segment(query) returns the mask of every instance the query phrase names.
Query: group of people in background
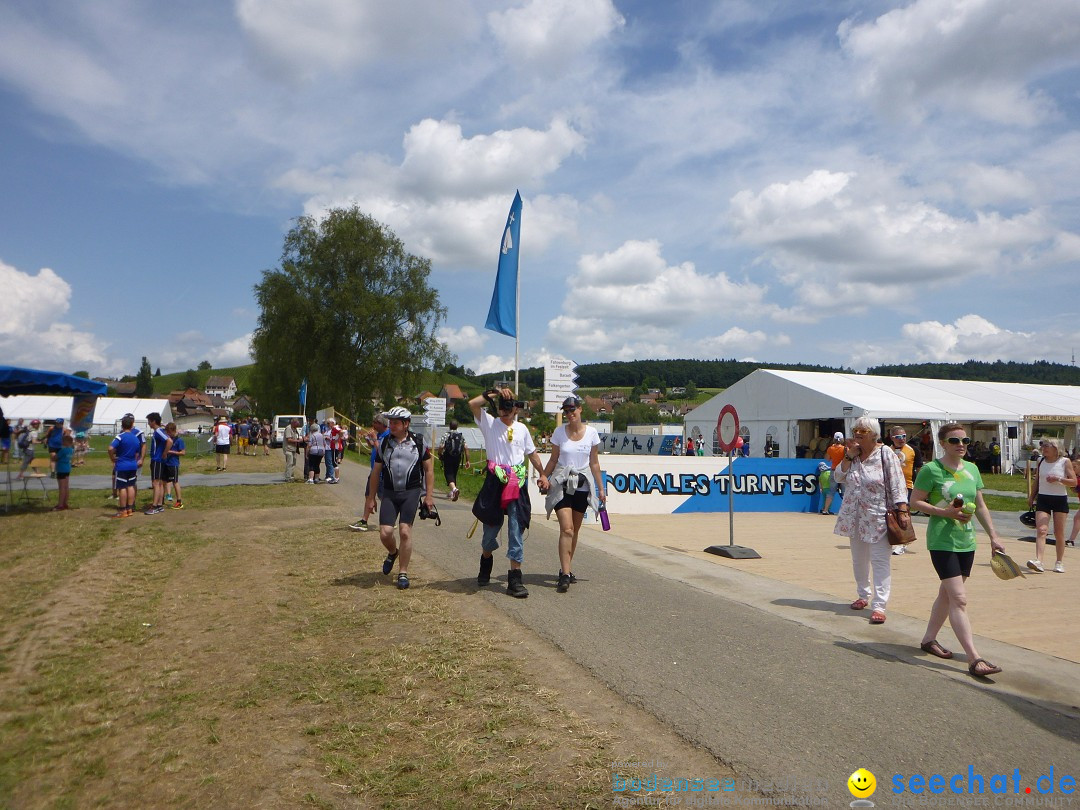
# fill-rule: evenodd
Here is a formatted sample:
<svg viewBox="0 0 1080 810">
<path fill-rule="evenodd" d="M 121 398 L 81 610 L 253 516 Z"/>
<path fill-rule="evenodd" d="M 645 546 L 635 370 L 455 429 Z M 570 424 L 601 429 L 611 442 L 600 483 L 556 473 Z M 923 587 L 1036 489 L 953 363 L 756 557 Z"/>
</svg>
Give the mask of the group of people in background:
<svg viewBox="0 0 1080 810">
<path fill-rule="evenodd" d="M 337 424 L 335 418 L 328 418 L 321 424 L 313 415 L 305 426 L 301 418 L 293 418 L 285 429 L 282 442 L 282 448 L 285 464 L 284 478 L 286 482 L 294 482 L 298 457 L 303 460 L 303 481 L 310 484 L 324 483 L 335 484 L 340 483 L 340 466 L 349 438 L 348 430 Z M 321 476 L 325 466 L 325 478 Z"/>
</svg>

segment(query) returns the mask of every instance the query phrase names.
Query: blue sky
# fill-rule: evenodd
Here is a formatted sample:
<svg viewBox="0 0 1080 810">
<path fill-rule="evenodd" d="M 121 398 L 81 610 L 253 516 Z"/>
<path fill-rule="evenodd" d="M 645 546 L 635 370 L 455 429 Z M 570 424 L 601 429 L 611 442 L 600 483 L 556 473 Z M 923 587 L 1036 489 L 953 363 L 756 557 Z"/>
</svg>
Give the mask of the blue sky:
<svg viewBox="0 0 1080 810">
<path fill-rule="evenodd" d="M 744 1 L 484 0 L 242 0 L 169 4 L 110 1 L 25 0 L 0 4 L 0 338 L 3 362 L 101 374 L 135 373 L 142 355 L 164 371 L 244 363 L 257 315 L 251 288 L 277 261 L 292 218 L 354 203 L 396 231 L 410 251 L 432 259 L 432 280 L 450 314 L 440 336 L 464 364 L 479 372 L 511 367 L 514 340 L 484 330 L 502 227 L 516 188 L 522 193 L 522 362 L 530 366 L 556 355 L 584 362 L 657 357 L 729 358 L 865 367 L 881 363 L 985 359 L 1070 361 L 1080 344 L 1080 5 L 1073 0 Z"/>
</svg>

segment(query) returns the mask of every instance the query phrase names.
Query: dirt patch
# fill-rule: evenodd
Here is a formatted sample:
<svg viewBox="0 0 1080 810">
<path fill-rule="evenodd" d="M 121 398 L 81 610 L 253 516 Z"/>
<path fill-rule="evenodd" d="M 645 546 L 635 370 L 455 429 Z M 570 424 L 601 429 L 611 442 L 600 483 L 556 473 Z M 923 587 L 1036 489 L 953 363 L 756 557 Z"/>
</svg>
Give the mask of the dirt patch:
<svg viewBox="0 0 1080 810">
<path fill-rule="evenodd" d="M 326 807 L 421 806 L 609 806 L 613 762 L 639 761 L 645 748 L 670 776 L 734 776 L 709 754 L 688 744 L 640 708 L 630 705 L 555 648 L 483 600 L 463 600 L 450 590 L 420 587 L 403 595 L 377 572 L 383 553 L 376 536 L 345 531 L 355 494 L 326 487 L 300 490 L 304 506 L 180 511 L 123 521 L 97 551 L 21 606 L 6 641 L 1 682 L 5 760 L 0 765 L 0 804 L 23 808 L 60 805 Z M 412 567 L 421 583 L 445 580 L 447 576 L 416 555 Z"/>
</svg>

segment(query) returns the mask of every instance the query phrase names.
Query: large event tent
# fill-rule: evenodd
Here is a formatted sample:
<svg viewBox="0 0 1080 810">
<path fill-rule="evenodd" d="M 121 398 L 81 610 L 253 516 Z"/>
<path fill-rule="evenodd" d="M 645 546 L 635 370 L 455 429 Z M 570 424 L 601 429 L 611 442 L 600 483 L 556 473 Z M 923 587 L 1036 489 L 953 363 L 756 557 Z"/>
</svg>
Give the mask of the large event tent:
<svg viewBox="0 0 1080 810">
<path fill-rule="evenodd" d="M 724 405 L 734 405 L 752 455 L 761 456 L 767 439 L 773 443 L 779 457 L 792 457 L 812 450 L 836 430 L 850 436 L 851 423 L 860 416 L 875 418 L 888 425 L 899 424 L 921 429 L 924 423 L 935 436 L 939 426 L 952 420 L 966 425 L 975 439 L 987 443 L 992 436 L 1002 442 L 1002 466 L 1007 470 L 1022 457 L 1022 445 L 1031 444 L 1033 433 L 1060 436 L 1069 448 L 1077 446 L 1077 426 L 1080 421 L 1080 387 L 1070 386 L 929 379 L 758 369 L 690 413 L 686 419 L 686 434 L 704 437 L 706 452 L 714 451 L 717 419 Z"/>
<path fill-rule="evenodd" d="M 153 412 L 161 413 L 163 424 L 173 420 L 168 398 L 146 399 L 108 397 L 99 397 L 96 404 L 91 432 L 97 434 L 107 434 L 115 431 L 123 415 L 129 412 L 133 414 L 138 425 L 145 426 L 146 415 Z M 40 419 L 44 422 L 59 418 L 70 419 L 72 410 L 73 398 L 69 396 L 26 395 L 6 397 L 2 403 L 5 417 L 10 420 L 21 418 L 28 422 L 32 419 Z"/>
</svg>

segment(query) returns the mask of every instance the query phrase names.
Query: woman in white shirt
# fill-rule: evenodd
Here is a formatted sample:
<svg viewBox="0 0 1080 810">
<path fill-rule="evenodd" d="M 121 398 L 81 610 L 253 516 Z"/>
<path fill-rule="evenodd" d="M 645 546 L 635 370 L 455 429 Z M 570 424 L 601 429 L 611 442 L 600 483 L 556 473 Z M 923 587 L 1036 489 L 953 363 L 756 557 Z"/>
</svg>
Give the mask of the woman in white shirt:
<svg viewBox="0 0 1080 810">
<path fill-rule="evenodd" d="M 544 471 L 549 485 L 545 504 L 548 516 L 555 510 L 560 527 L 559 550 L 560 565 L 557 591 L 564 594 L 576 579 L 572 572 L 572 559 L 576 549 L 579 530 L 586 510 L 590 507 L 597 512 L 600 503 L 607 502 L 598 457 L 599 435 L 594 428 L 581 421 L 582 400 L 575 396 L 569 396 L 562 404 L 565 423 L 556 429 L 551 438 L 551 455 Z"/>
<path fill-rule="evenodd" d="M 1039 442 L 1042 458 L 1037 466 L 1037 473 L 1032 480 L 1032 490 L 1029 496 L 1032 509 L 1036 511 L 1036 559 L 1027 561 L 1027 567 L 1038 573 L 1045 572 L 1042 561 L 1051 517 L 1053 521 L 1056 546 L 1056 557 L 1055 572 L 1064 573 L 1065 533 L 1066 518 L 1069 510 L 1068 489 L 1077 486 L 1077 478 L 1070 460 L 1062 454 L 1059 439 L 1043 438 Z"/>
<path fill-rule="evenodd" d="M 225 471 L 227 467 L 227 463 L 231 448 L 231 429 L 225 417 L 221 417 L 217 425 L 213 428 L 213 432 L 218 471 Z"/>
</svg>

